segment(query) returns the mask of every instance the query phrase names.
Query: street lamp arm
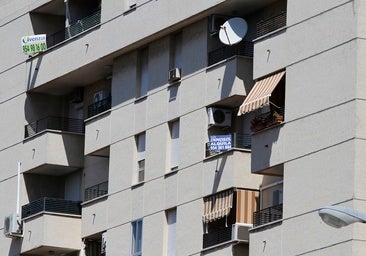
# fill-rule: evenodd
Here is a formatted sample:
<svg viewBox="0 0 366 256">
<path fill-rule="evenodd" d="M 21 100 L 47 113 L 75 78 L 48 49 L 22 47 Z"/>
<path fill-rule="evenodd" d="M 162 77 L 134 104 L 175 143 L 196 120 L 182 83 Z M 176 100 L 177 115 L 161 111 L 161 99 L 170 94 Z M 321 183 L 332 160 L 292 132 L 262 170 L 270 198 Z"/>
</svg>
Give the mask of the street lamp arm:
<svg viewBox="0 0 366 256">
<path fill-rule="evenodd" d="M 360 212 L 347 207 L 339 206 L 326 206 L 326 207 L 319 208 L 318 213 L 324 222 L 329 225 L 336 228 L 340 228 L 356 222 L 359 222 L 366 223 L 366 214 Z"/>
</svg>

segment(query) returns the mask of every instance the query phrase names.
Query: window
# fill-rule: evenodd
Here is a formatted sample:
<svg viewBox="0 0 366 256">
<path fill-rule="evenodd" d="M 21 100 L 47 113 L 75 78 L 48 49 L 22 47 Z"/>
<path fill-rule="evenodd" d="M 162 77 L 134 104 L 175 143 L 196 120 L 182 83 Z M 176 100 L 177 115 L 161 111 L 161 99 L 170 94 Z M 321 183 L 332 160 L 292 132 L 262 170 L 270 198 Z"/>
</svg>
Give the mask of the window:
<svg viewBox="0 0 366 256">
<path fill-rule="evenodd" d="M 170 143 L 170 166 L 171 170 L 174 170 L 178 168 L 179 162 L 179 120 L 174 121 L 169 123 L 170 133 L 170 138 L 171 136 Z"/>
<path fill-rule="evenodd" d="M 132 232 L 131 251 L 131 256 L 141 256 L 142 254 L 142 230 L 143 226 L 142 219 L 132 222 Z"/>
<path fill-rule="evenodd" d="M 148 48 L 145 48 L 140 51 L 139 55 L 138 64 L 138 78 L 137 85 L 138 83 L 137 93 L 137 97 L 142 97 L 146 95 L 147 95 L 148 89 L 149 76 L 148 71 Z"/>
<path fill-rule="evenodd" d="M 172 256 L 176 255 L 176 208 L 172 208 L 174 209 L 167 210 L 166 213 L 166 226 L 167 224 L 166 231 L 166 255 L 168 256 Z"/>
<path fill-rule="evenodd" d="M 136 136 L 137 154 L 137 179 L 136 177 L 137 182 L 141 182 L 144 181 L 145 171 L 145 137 L 146 139 L 145 133 L 140 133 L 142 134 L 136 135 Z"/>
</svg>

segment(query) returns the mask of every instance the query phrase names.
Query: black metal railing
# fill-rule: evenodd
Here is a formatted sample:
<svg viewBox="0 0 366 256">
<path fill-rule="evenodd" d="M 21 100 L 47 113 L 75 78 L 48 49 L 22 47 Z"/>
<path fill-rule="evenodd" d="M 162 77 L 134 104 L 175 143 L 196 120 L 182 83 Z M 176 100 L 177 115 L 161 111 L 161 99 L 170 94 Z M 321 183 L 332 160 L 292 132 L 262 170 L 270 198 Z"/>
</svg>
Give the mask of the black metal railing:
<svg viewBox="0 0 366 256">
<path fill-rule="evenodd" d="M 244 149 L 251 149 L 251 135 L 249 134 L 242 134 L 235 133 L 231 134 L 231 148 Z M 215 150 L 211 149 L 211 145 L 210 142 L 207 142 L 206 145 L 206 157 L 212 156 L 222 152 L 225 150 Z"/>
<path fill-rule="evenodd" d="M 92 186 L 85 189 L 85 196 L 84 201 L 88 201 L 93 199 L 107 194 L 108 192 L 108 181 Z"/>
<path fill-rule="evenodd" d="M 286 26 L 287 13 L 286 12 L 282 12 L 277 15 L 261 21 L 257 23 L 256 32 L 256 36 L 259 37 L 269 33 L 278 29 Z"/>
<path fill-rule="evenodd" d="M 207 248 L 215 245 L 229 241 L 232 239 L 232 225 L 227 226 L 229 227 L 223 227 L 219 229 L 212 230 L 207 233 L 203 234 L 203 248 Z"/>
<path fill-rule="evenodd" d="M 281 204 L 280 204 L 260 210 L 253 213 L 253 222 L 254 220 L 253 227 L 255 227 L 260 226 L 274 221 L 282 219 L 283 214 L 283 205 Z"/>
<path fill-rule="evenodd" d="M 47 37 L 47 47 L 50 47 L 62 42 L 81 33 L 90 29 L 100 24 L 101 22 L 101 10 L 98 10 L 92 14 L 79 20 L 67 27 L 55 33 L 48 36 Z"/>
<path fill-rule="evenodd" d="M 23 206 L 22 207 L 22 218 L 25 218 L 41 212 L 47 212 L 67 214 L 77 215 L 81 215 L 81 202 L 79 201 L 73 201 L 62 199 L 44 197 Z"/>
<path fill-rule="evenodd" d="M 256 132 L 264 129 L 283 122 L 284 120 L 285 107 L 281 107 L 276 109 L 276 111 L 270 111 L 256 116 L 251 122 L 251 131 Z"/>
<path fill-rule="evenodd" d="M 108 98 L 103 99 L 88 106 L 88 118 L 103 112 L 109 110 L 111 107 L 111 97 L 106 97 Z"/>
<path fill-rule="evenodd" d="M 31 123 L 27 124 L 25 127 L 25 138 L 32 136 L 38 133 L 48 129 L 53 130 L 57 130 L 71 132 L 84 134 L 84 123 L 82 119 L 69 118 L 61 117 L 55 117 L 49 116 Z"/>
<path fill-rule="evenodd" d="M 240 56 L 253 57 L 253 43 L 248 41 L 244 41 L 240 43 L 235 45 L 229 46 L 225 46 L 218 49 L 212 51 L 208 53 L 208 66 L 212 65 L 216 63 L 236 55 Z"/>
</svg>

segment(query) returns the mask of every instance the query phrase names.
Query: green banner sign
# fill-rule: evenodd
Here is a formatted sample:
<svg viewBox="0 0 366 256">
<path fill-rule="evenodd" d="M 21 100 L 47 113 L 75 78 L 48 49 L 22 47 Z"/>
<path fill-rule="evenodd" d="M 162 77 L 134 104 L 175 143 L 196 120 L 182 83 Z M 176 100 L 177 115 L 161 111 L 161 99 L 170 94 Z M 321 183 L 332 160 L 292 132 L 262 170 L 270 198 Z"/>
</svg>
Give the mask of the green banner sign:
<svg viewBox="0 0 366 256">
<path fill-rule="evenodd" d="M 23 53 L 28 55 L 40 52 L 47 50 L 46 35 L 47 34 L 39 34 L 41 35 L 26 36 L 22 37 L 21 40 L 21 44 Z"/>
</svg>

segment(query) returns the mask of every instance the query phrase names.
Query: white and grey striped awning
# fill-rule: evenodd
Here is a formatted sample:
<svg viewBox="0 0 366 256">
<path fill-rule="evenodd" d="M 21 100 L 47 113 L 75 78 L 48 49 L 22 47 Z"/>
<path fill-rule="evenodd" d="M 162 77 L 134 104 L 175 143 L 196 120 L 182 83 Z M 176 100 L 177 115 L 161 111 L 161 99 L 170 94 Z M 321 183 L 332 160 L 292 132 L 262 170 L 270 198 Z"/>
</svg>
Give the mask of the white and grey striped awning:
<svg viewBox="0 0 366 256">
<path fill-rule="evenodd" d="M 203 216 L 202 218 L 204 223 L 206 223 L 211 222 L 229 215 L 230 211 L 233 206 L 233 190 L 231 189 L 213 195 L 208 197 L 204 198 L 204 211 Z"/>
<path fill-rule="evenodd" d="M 256 82 L 252 89 L 240 107 L 238 112 L 238 116 L 249 112 L 269 104 L 269 99 L 271 94 L 278 84 L 285 73 L 285 71 L 282 71 L 267 77 Z"/>
</svg>

